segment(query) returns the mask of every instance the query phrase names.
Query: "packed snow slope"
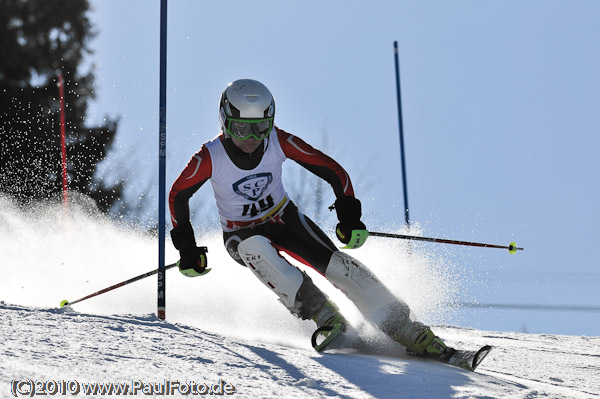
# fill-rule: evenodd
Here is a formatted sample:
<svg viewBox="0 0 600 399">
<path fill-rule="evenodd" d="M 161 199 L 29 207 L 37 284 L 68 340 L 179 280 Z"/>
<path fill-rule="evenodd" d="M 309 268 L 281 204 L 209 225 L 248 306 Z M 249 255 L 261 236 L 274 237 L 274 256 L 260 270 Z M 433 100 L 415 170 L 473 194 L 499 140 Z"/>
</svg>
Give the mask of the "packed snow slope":
<svg viewBox="0 0 600 399">
<path fill-rule="evenodd" d="M 309 349 L 262 342 L 258 339 L 232 338 L 187 325 L 160 321 L 153 314 L 104 316 L 50 308 L 37 308 L 0 303 L 0 397 L 11 397 L 12 379 L 41 381 L 77 381 L 80 385 L 92 383 L 123 383 L 133 387 L 137 384 L 163 383 L 167 378 L 171 383 L 204 385 L 226 384 L 231 397 L 250 398 L 307 398 L 312 397 L 352 398 L 594 398 L 600 391 L 600 338 L 594 338 L 489 332 L 451 327 L 437 327 L 436 331 L 454 345 L 473 347 L 486 343 L 494 345 L 495 349 L 475 373 L 425 360 L 345 354 L 319 354 Z M 175 396 L 182 396 L 180 390 L 174 390 Z M 138 390 L 138 396 L 144 396 L 144 391 Z"/>
<path fill-rule="evenodd" d="M 63 309 L 57 308 L 62 299 L 74 300 L 156 268 L 157 249 L 156 239 L 98 214 L 84 199 L 72 204 L 66 213 L 61 206 L 40 204 L 22 209 L 0 197 L 0 397 L 12 397 L 11 388 L 26 388 L 27 381 L 77 381 L 80 385 L 94 383 L 160 384 L 167 381 L 220 387 L 240 398 L 338 397 L 343 398 L 464 398 L 584 398 L 597 397 L 600 390 L 600 338 L 490 332 L 445 326 L 454 309 L 449 304 L 462 301 L 470 286 L 469 275 L 432 253 L 422 253 L 416 245 L 408 252 L 402 241 L 373 240 L 351 254 L 367 264 L 400 297 L 411 306 L 415 318 L 434 325 L 435 332 L 457 348 L 474 349 L 486 343 L 496 347 L 475 374 L 446 365 L 405 357 L 380 357 L 352 354 L 318 354 L 309 346 L 314 323 L 295 319 L 251 273 L 231 260 L 223 248 L 219 232 L 198 232 L 197 241 L 209 247 L 209 264 L 214 270 L 204 277 L 186 278 L 174 270 L 167 272 L 167 321 L 156 320 L 156 275 Z M 310 275 L 338 304 L 352 323 L 361 321 L 356 308 L 314 272 Z M 167 264 L 177 260 L 177 252 L 167 243 Z M 90 396 L 109 396 L 100 392 Z"/>
</svg>

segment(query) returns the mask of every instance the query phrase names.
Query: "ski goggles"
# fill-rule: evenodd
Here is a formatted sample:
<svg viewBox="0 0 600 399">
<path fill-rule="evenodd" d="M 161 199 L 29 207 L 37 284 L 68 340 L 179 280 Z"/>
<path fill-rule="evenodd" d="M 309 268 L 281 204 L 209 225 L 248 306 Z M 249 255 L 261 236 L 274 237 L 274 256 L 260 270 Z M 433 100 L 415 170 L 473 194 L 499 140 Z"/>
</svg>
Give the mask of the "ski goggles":
<svg viewBox="0 0 600 399">
<path fill-rule="evenodd" d="M 274 118 L 256 119 L 243 119 L 227 118 L 226 125 L 227 132 L 234 138 L 240 140 L 245 140 L 252 137 L 258 140 L 266 138 L 272 130 Z"/>
</svg>

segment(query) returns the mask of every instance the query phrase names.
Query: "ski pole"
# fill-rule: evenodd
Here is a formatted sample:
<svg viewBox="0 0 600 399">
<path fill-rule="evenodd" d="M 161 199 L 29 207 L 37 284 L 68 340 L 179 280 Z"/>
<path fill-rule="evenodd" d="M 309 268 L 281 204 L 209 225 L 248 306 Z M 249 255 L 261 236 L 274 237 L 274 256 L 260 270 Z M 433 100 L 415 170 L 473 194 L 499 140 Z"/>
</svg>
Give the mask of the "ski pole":
<svg viewBox="0 0 600 399">
<path fill-rule="evenodd" d="M 423 241 L 440 243 L 460 245 L 482 247 L 493 248 L 508 249 L 509 253 L 513 254 L 517 252 L 517 250 L 524 250 L 524 248 L 518 247 L 516 243 L 512 242 L 507 246 L 498 245 L 454 240 L 435 238 L 415 236 L 397 234 L 387 233 L 373 232 L 369 232 L 369 235 L 373 236 L 404 239 L 411 240 Z"/>
<path fill-rule="evenodd" d="M 111 286 L 91 294 L 79 299 L 72 301 L 65 300 L 61 301 L 60 306 L 62 308 L 68 305 L 72 305 L 82 301 L 121 287 L 142 279 L 153 275 L 157 273 L 159 269 L 156 269 L 130 279 Z M 165 271 L 178 265 L 174 263 L 169 265 L 165 266 Z"/>
</svg>

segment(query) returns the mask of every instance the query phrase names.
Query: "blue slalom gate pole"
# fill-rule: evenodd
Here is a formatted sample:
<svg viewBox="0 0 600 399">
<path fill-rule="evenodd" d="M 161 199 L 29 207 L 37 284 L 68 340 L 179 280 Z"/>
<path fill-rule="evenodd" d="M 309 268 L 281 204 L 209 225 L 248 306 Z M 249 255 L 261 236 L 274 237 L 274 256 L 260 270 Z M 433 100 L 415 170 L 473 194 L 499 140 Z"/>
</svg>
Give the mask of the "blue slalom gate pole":
<svg viewBox="0 0 600 399">
<path fill-rule="evenodd" d="M 409 226 L 410 222 L 408 201 L 406 173 L 405 154 L 404 147 L 403 128 L 403 124 L 401 100 L 400 75 L 399 66 L 398 46 L 397 41 L 394 41 L 395 68 L 397 99 L 398 108 L 399 130 L 400 152 L 401 157 L 402 177 L 404 200 L 404 214 L 407 227 Z"/>
<path fill-rule="evenodd" d="M 165 293 L 166 289 L 165 256 L 166 204 L 166 115 L 167 111 L 166 102 L 167 40 L 167 0 L 161 0 L 160 7 L 160 62 L 159 117 L 159 200 L 158 206 L 159 210 L 158 220 L 159 250 L 158 281 L 158 300 L 157 315 L 159 319 L 164 320 L 166 316 L 166 297 Z"/>
</svg>

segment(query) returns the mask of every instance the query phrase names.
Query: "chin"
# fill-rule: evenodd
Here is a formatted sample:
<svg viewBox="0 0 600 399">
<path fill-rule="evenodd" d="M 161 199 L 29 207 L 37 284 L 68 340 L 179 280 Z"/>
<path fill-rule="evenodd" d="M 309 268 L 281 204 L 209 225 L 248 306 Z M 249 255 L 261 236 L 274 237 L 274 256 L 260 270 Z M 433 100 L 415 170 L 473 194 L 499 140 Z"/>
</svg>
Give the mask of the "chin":
<svg viewBox="0 0 600 399">
<path fill-rule="evenodd" d="M 258 146 L 256 146 L 250 149 L 243 149 L 244 152 L 249 154 L 255 152 L 258 148 Z"/>
<path fill-rule="evenodd" d="M 257 142 L 249 143 L 236 143 L 238 148 L 242 150 L 243 152 L 250 153 L 254 152 L 259 146 L 261 142 L 259 141 Z"/>
</svg>

